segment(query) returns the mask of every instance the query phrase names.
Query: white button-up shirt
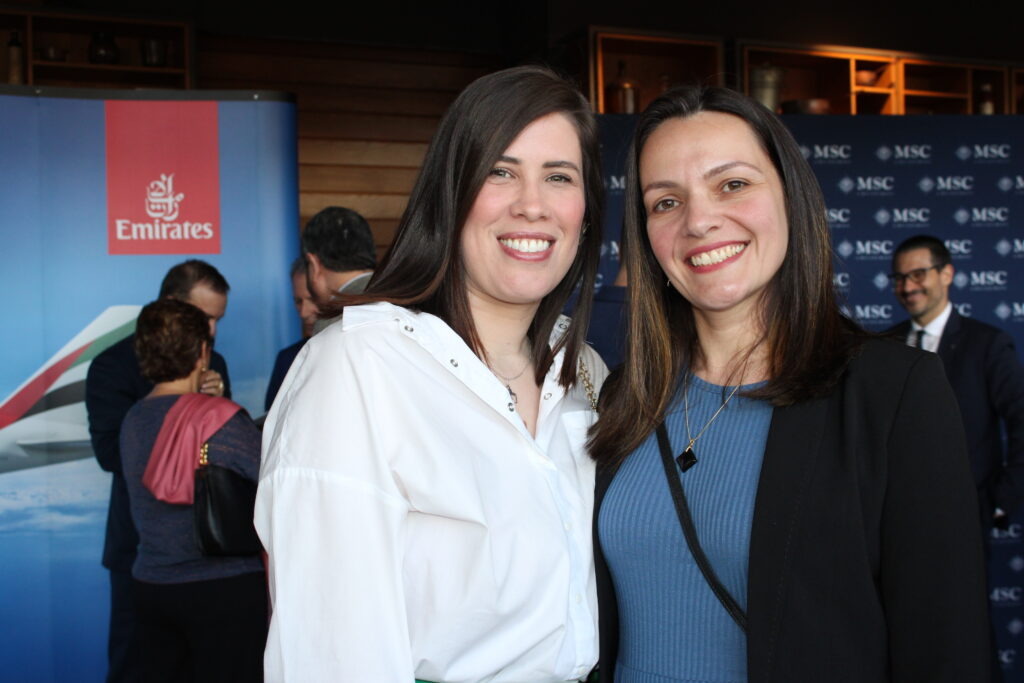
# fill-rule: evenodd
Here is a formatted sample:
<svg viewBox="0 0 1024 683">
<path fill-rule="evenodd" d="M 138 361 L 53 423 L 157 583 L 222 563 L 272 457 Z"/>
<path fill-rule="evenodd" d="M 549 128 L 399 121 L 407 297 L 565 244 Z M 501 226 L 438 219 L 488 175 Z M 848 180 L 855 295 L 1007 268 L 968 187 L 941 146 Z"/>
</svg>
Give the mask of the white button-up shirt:
<svg viewBox="0 0 1024 683">
<path fill-rule="evenodd" d="M 584 450 L 586 431 L 596 417 L 582 381 L 567 395 L 557 381 L 564 353 L 560 353 L 543 383 L 535 438 L 530 434 L 512 404 L 508 390 L 453 331 L 437 317 L 382 303 L 348 308 L 342 320 L 310 340 L 294 362 L 266 422 L 255 525 L 270 557 L 269 574 L 273 611 L 265 657 L 266 681 L 382 683 L 411 683 L 415 679 L 450 683 L 571 681 L 585 676 L 597 661 L 596 600 L 591 537 L 594 465 Z M 596 392 L 608 370 L 589 347 L 583 355 Z M 563 318 L 555 328 L 553 340 L 568 326 Z"/>
</svg>

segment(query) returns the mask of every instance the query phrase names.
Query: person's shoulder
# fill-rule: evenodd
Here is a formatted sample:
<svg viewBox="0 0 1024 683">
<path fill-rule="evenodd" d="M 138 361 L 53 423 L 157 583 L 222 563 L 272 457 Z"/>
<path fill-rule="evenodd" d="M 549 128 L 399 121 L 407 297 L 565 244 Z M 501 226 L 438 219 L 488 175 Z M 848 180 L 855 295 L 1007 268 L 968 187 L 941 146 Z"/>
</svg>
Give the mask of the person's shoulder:
<svg viewBox="0 0 1024 683">
<path fill-rule="evenodd" d="M 917 367 L 923 364 L 941 367 L 941 360 L 937 354 L 908 346 L 900 340 L 884 335 L 872 335 L 863 340 L 857 352 L 852 358 L 847 370 L 847 377 L 868 378 L 868 381 L 880 383 L 901 382 Z"/>
<path fill-rule="evenodd" d="M 973 318 L 960 315 L 959 317 L 961 329 L 964 334 L 971 335 L 988 341 L 1003 337 L 1011 339 L 1009 334 L 1000 328 L 988 323 Z"/>
<path fill-rule="evenodd" d="M 96 355 L 92 362 L 96 364 L 97 360 L 101 366 L 106 363 L 120 363 L 126 360 L 135 361 L 136 356 L 134 348 L 134 333 L 112 344 Z"/>
</svg>

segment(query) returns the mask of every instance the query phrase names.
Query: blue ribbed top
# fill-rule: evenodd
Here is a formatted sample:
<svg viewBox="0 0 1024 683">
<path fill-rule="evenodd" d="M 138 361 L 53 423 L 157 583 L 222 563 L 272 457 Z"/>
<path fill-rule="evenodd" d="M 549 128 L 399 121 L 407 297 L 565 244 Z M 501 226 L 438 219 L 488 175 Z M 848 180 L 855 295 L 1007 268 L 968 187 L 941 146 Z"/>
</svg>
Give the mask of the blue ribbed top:
<svg viewBox="0 0 1024 683">
<path fill-rule="evenodd" d="M 747 681 L 745 637 L 711 591 L 687 548 L 661 462 L 654 433 L 623 463 L 603 500 L 598 523 L 601 545 L 614 581 L 619 610 L 620 640 L 615 679 L 619 683 L 665 683 L 672 680 L 693 683 L 739 683 Z M 772 414 L 771 404 L 736 395 L 693 446 L 699 463 L 680 475 L 701 545 L 717 575 L 740 605 L 746 606 L 749 545 L 755 495 Z M 719 407 L 731 388 L 713 385 L 691 377 L 688 394 L 691 435 L 695 436 Z M 674 456 L 683 451 L 687 442 L 682 397 L 667 416 L 666 425 Z M 747 385 L 740 392 L 760 385 Z"/>
</svg>

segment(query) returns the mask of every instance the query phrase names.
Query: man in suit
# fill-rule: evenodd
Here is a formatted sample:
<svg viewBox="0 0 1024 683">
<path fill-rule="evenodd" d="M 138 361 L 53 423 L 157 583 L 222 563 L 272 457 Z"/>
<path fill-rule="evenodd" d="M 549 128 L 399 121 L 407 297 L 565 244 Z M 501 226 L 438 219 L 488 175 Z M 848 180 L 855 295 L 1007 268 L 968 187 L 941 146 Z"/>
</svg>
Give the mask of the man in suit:
<svg viewBox="0 0 1024 683">
<path fill-rule="evenodd" d="M 307 264 L 307 280 L 309 292 L 322 314 L 338 294 L 359 294 L 365 290 L 376 266 L 376 249 L 371 229 L 365 219 L 356 211 L 343 207 L 331 206 L 320 211 L 310 219 L 302 233 L 302 252 Z M 314 326 L 314 335 L 339 318 L 339 317 L 317 320 Z"/>
<path fill-rule="evenodd" d="M 101 467 L 113 474 L 102 563 L 110 571 L 111 589 L 111 612 L 108 643 L 108 683 L 141 680 L 141 668 L 134 642 L 135 627 L 131 572 L 137 550 L 138 536 L 130 515 L 127 487 L 122 473 L 119 446 L 120 423 L 131 406 L 150 392 L 154 386 L 141 375 L 134 347 L 135 336 L 131 335 L 108 348 L 92 361 L 86 378 L 86 403 L 92 447 Z M 161 285 L 159 298 L 175 298 L 192 304 L 207 314 L 213 335 L 226 309 L 229 286 L 223 276 L 210 264 L 199 260 L 189 260 L 171 267 Z M 210 367 L 202 377 L 201 392 L 230 398 L 230 386 L 226 364 L 222 356 L 215 351 L 211 355 Z"/>
<path fill-rule="evenodd" d="M 279 351 L 275 360 L 265 399 L 265 411 L 269 410 L 292 363 L 308 339 L 312 336 L 314 325 L 317 319 L 318 310 L 309 290 L 307 280 L 307 263 L 302 257 L 298 257 L 292 264 L 291 271 L 293 302 L 302 324 L 302 336 L 297 342 Z"/>
<path fill-rule="evenodd" d="M 1012 338 L 998 328 L 959 314 L 949 301 L 949 288 L 954 276 L 950 253 L 941 240 L 927 235 L 917 235 L 902 242 L 894 253 L 892 279 L 895 295 L 911 317 L 890 331 L 910 345 L 938 353 L 944 363 L 946 374 L 957 398 L 964 424 L 972 470 L 978 492 L 983 525 L 1005 527 L 1010 513 L 1024 500 L 1024 370 L 1017 356 Z M 1005 430 L 1006 446 L 1005 451 L 1001 430 Z"/>
</svg>

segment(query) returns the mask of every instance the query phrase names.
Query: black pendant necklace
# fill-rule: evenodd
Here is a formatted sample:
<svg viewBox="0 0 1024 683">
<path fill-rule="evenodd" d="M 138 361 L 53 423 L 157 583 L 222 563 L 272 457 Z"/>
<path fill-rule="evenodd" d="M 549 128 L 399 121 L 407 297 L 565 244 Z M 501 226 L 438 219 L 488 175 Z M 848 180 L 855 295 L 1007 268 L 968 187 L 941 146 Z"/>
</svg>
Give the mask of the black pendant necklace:
<svg viewBox="0 0 1024 683">
<path fill-rule="evenodd" d="M 740 384 L 736 385 L 711 417 L 695 436 L 691 437 L 691 433 L 689 421 L 688 406 L 689 375 L 684 386 L 684 419 L 688 442 L 686 447 L 682 453 L 676 457 L 676 462 L 683 473 L 696 464 L 698 460 L 693 449 L 694 444 L 716 419 L 739 389 Z"/>
</svg>

